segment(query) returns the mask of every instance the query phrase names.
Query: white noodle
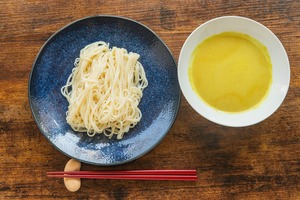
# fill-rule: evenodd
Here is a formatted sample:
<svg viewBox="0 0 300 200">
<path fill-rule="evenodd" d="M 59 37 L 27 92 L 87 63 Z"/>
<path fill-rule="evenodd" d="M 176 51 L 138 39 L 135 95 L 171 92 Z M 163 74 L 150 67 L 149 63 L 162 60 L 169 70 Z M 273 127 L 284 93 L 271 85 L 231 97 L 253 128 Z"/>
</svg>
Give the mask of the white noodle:
<svg viewBox="0 0 300 200">
<path fill-rule="evenodd" d="M 133 127 L 140 121 L 142 114 L 138 106 L 143 94 L 143 90 L 148 84 L 143 66 L 138 60 L 139 54 L 130 52 L 129 54 L 126 49 L 114 47 L 109 50 L 109 45 L 104 42 L 95 42 L 84 47 L 80 52 L 80 57 L 75 60 L 74 65 L 75 66 L 67 81 L 66 85 L 61 88 L 61 93 L 65 96 L 69 103 L 68 109 L 66 116 L 67 123 L 76 131 L 81 132 L 86 132 L 91 137 L 99 133 L 101 133 L 110 138 L 116 133 L 118 139 L 122 139 L 123 135 Z"/>
</svg>

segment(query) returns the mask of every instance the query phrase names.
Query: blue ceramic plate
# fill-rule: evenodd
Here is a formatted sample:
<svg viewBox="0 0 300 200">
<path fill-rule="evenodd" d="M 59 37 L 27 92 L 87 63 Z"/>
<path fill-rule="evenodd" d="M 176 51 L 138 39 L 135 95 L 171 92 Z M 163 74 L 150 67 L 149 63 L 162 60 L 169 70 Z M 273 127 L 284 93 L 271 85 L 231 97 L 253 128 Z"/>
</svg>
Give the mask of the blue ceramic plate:
<svg viewBox="0 0 300 200">
<path fill-rule="evenodd" d="M 136 159 L 145 154 L 155 147 L 163 138 L 169 130 L 175 120 L 179 106 L 180 98 L 180 90 L 177 77 L 177 69 L 176 64 L 169 50 L 162 41 L 155 33 L 145 26 L 135 21 L 121 17 L 109 16 L 95 16 L 78 20 L 70 24 L 51 36 L 41 49 L 33 65 L 29 81 L 29 99 L 32 112 L 35 120 L 40 130 L 49 141 L 59 150 L 68 156 L 79 160 L 86 163 L 98 165 L 115 165 L 125 163 Z M 139 60 L 144 67 L 149 84 L 147 88 L 144 90 L 142 99 L 139 106 L 143 115 L 142 119 L 135 127 L 125 134 L 122 140 L 118 140 L 115 138 L 107 139 L 102 133 L 92 138 L 83 133 L 74 132 L 65 120 L 68 104 L 67 100 L 61 95 L 60 90 L 65 83 L 72 70 L 74 61 L 79 55 L 81 49 L 85 46 L 96 41 L 103 41 L 113 46 L 125 48 L 129 51 L 138 53 L 141 56 Z"/>
</svg>

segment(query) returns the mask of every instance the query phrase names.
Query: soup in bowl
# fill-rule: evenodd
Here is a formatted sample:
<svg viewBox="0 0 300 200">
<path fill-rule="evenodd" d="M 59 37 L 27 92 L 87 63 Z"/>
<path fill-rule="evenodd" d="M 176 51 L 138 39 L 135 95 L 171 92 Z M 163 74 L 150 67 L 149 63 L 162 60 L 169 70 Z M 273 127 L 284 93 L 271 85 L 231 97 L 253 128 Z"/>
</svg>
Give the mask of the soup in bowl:
<svg viewBox="0 0 300 200">
<path fill-rule="evenodd" d="M 290 71 L 288 58 L 283 46 L 278 39 L 271 31 L 261 24 L 250 19 L 242 17 L 230 16 L 226 17 L 222 17 L 211 20 L 198 27 L 186 40 L 181 50 L 178 65 L 178 70 L 179 84 L 186 99 L 191 106 L 200 114 L 209 120 L 219 124 L 228 126 L 239 127 L 255 124 L 265 119 L 275 112 L 285 98 L 288 90 L 290 78 Z"/>
</svg>

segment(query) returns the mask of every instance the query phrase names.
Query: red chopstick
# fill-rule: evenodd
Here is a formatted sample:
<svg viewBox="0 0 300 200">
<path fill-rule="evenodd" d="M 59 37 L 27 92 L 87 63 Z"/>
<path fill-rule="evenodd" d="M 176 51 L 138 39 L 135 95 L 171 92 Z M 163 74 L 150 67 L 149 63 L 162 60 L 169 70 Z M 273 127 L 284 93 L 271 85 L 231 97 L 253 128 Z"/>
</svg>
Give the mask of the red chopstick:
<svg viewBox="0 0 300 200">
<path fill-rule="evenodd" d="M 172 175 L 196 175 L 196 170 L 132 170 L 112 171 L 108 171 L 104 170 L 102 171 L 65 171 L 51 172 L 47 172 L 47 175 L 57 175 L 61 174 L 80 175 L 84 175 L 82 174 L 88 175 L 86 174 L 92 175 L 90 174 L 97 175 L 110 175 L 108 174 L 115 175 L 117 174 L 122 175 L 135 175 L 133 174 L 140 175 Z"/>
<path fill-rule="evenodd" d="M 110 179 L 129 180 L 173 180 L 192 181 L 197 181 L 197 176 L 195 175 L 48 175 L 49 177 L 64 178 L 77 178 L 96 179 Z"/>
<path fill-rule="evenodd" d="M 192 181 L 196 181 L 197 179 L 196 170 L 129 170 L 125 171 L 67 171 L 51 172 L 47 172 L 47 176 L 51 177 L 62 178 L 77 178 L 98 179 L 104 179 L 137 180 L 171 180 Z"/>
</svg>

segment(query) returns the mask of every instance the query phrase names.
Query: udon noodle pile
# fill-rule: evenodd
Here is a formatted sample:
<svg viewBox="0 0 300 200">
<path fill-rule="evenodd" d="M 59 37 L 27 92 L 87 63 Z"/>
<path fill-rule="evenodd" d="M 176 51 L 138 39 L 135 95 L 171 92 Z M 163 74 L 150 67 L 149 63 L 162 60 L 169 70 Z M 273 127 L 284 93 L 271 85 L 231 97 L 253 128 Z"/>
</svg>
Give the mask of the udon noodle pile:
<svg viewBox="0 0 300 200">
<path fill-rule="evenodd" d="M 80 57 L 75 60 L 74 67 L 67 81 L 66 85 L 61 88 L 61 92 L 67 99 L 69 103 L 68 109 L 66 116 L 67 123 L 76 131 L 81 132 L 86 132 L 90 137 L 102 133 L 111 139 L 113 135 L 117 135 L 117 139 L 122 139 L 123 135 L 133 127 L 140 121 L 142 114 L 138 106 L 142 97 L 144 88 L 148 85 L 144 69 L 139 60 L 139 54 L 130 52 L 129 54 L 126 49 L 114 47 L 110 49 L 108 44 L 104 42 L 95 42 L 84 47 L 80 52 Z"/>
</svg>

